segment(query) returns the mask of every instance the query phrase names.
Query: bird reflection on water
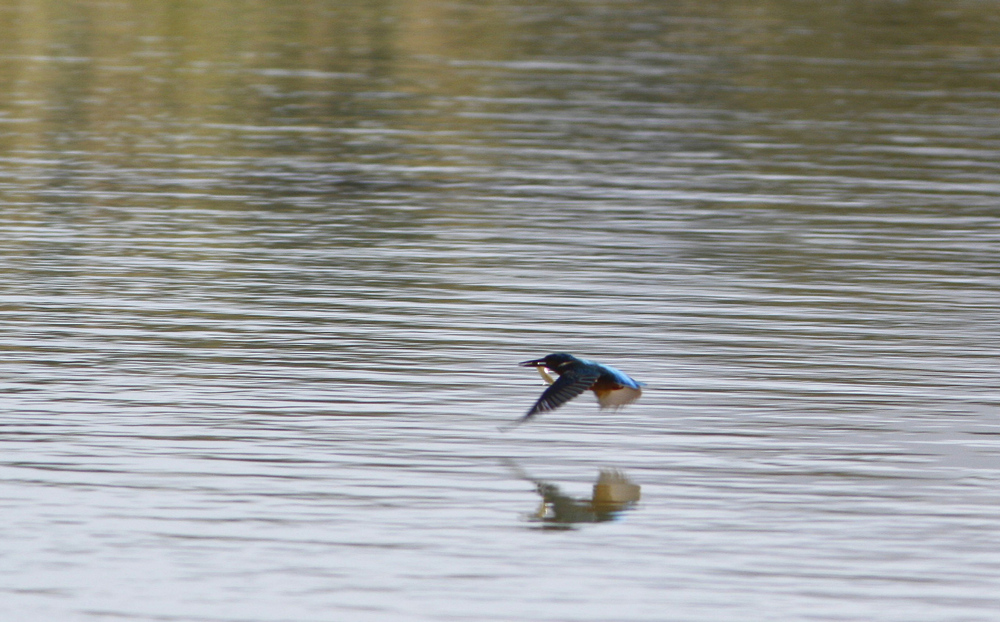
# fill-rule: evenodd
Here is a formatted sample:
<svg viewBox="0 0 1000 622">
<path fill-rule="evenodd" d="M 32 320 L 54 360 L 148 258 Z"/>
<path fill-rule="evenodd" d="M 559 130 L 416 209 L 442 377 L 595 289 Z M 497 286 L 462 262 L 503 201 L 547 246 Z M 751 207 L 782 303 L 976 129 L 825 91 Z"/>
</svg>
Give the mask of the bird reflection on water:
<svg viewBox="0 0 1000 622">
<path fill-rule="evenodd" d="M 571 529 L 575 524 L 604 522 L 615 520 L 621 513 L 634 507 L 640 499 L 640 486 L 634 483 L 621 471 L 613 469 L 602 469 L 594 485 L 591 498 L 576 498 L 563 493 L 557 485 L 531 476 L 516 464 L 511 461 L 505 461 L 506 465 L 511 469 L 518 478 L 532 483 L 542 498 L 542 502 L 537 511 L 529 515 L 529 520 L 543 523 L 543 528 L 554 529 Z"/>
</svg>

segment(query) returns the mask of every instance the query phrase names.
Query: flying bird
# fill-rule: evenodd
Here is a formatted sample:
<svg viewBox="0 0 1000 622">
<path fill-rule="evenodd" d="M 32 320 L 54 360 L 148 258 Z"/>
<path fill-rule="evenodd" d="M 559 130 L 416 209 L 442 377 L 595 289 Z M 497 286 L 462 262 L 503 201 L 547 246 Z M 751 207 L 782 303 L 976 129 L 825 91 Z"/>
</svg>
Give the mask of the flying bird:
<svg viewBox="0 0 1000 622">
<path fill-rule="evenodd" d="M 610 366 L 584 359 L 577 358 L 567 353 L 554 353 L 540 359 L 525 361 L 518 365 L 526 367 L 535 367 L 550 386 L 542 394 L 526 415 L 509 426 L 513 427 L 525 422 L 537 414 L 554 410 L 589 389 L 595 392 L 601 409 L 611 408 L 616 409 L 631 403 L 640 398 L 642 383 L 636 381 L 621 371 Z M 549 369 L 559 375 L 556 380 L 549 373 Z"/>
</svg>

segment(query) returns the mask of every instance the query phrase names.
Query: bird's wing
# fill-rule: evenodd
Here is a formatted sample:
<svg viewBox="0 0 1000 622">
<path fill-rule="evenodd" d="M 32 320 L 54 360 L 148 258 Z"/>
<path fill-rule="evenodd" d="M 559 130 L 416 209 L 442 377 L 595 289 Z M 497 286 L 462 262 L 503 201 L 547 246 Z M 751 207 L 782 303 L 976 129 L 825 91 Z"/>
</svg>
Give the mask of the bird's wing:
<svg viewBox="0 0 1000 622">
<path fill-rule="evenodd" d="M 526 420 L 538 413 L 547 412 L 557 408 L 579 395 L 591 387 L 600 375 L 600 370 L 585 368 L 566 371 L 551 386 L 547 388 L 522 420 Z"/>
</svg>

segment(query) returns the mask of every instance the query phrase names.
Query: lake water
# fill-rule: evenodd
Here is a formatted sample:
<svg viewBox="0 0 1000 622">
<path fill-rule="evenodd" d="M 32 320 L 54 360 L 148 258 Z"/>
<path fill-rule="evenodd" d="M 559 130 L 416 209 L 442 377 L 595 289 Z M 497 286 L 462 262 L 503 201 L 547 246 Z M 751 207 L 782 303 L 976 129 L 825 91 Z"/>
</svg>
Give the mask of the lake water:
<svg viewBox="0 0 1000 622">
<path fill-rule="evenodd" d="M 1000 10 L 990 2 L 919 0 L 896 2 L 423 1 L 124 2 L 28 0 L 0 7 L 0 504 L 0 617 L 5 621 L 307 622 L 316 621 L 988 621 L 1000 609 Z M 614 365 L 647 385 L 637 405 L 602 413 L 590 394 L 505 434 L 497 428 L 523 415 L 545 386 L 517 362 L 562 350 Z"/>
</svg>

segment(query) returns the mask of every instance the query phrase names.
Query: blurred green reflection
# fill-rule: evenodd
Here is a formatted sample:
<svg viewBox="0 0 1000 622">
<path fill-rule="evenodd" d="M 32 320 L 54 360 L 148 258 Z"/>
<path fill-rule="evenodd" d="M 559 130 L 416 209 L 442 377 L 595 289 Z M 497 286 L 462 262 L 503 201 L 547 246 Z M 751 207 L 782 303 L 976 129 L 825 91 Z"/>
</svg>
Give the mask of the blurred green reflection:
<svg viewBox="0 0 1000 622">
<path fill-rule="evenodd" d="M 470 140 L 494 125 L 474 98 L 541 97 L 571 100 L 603 94 L 602 79 L 590 67 L 632 74 L 625 84 L 610 85 L 624 101 L 695 102 L 748 111 L 774 109 L 810 110 L 809 116 L 852 115 L 873 108 L 927 108 L 929 89 L 994 90 L 995 78 L 981 69 L 996 58 L 1000 45 L 997 11 L 991 3 L 926 0 L 911 2 L 660 2 L 652 0 L 577 3 L 513 0 L 443 2 L 430 0 L 205 2 L 183 3 L 151 0 L 113 3 L 91 1 L 25 0 L 0 8 L 0 124 L 0 150 L 81 149 L 110 158 L 132 154 L 264 151 L 278 153 L 336 149 L 357 156 L 399 148 L 408 131 L 420 130 L 420 142 Z M 488 63 L 536 63 L 529 72 L 552 79 L 529 83 Z M 907 100 L 879 95 L 897 88 L 914 90 Z M 272 132 L 246 137 L 245 127 L 271 128 Z M 353 135 L 322 133 L 331 129 L 362 131 Z"/>
</svg>

